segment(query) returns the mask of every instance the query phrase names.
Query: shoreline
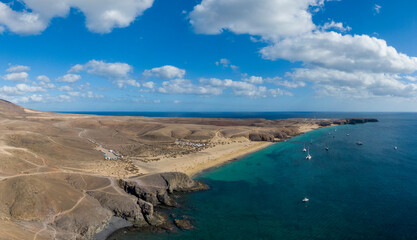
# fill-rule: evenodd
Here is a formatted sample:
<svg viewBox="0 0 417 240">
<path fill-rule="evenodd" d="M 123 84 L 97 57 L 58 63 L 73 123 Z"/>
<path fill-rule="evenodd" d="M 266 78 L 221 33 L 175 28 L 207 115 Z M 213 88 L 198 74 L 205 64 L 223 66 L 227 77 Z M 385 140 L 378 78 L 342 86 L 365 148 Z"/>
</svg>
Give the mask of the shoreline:
<svg viewBox="0 0 417 240">
<path fill-rule="evenodd" d="M 200 175 L 212 169 L 220 167 L 230 162 L 239 160 L 239 159 L 243 158 L 248 155 L 262 150 L 277 143 L 282 142 L 307 133 L 316 130 L 329 127 L 340 126 L 332 124 L 333 125 L 322 127 L 323 126 L 314 125 L 306 127 L 302 127 L 299 134 L 285 139 L 274 142 L 253 142 L 258 144 L 257 145 L 242 149 L 241 150 L 225 156 L 222 156 L 210 162 L 191 170 L 185 172 L 189 177 L 194 179 Z"/>
<path fill-rule="evenodd" d="M 308 130 L 304 129 L 297 135 L 291 137 L 287 139 L 275 142 L 252 142 L 255 144 L 247 148 L 240 149 L 237 151 L 224 155 L 209 162 L 203 164 L 203 166 L 195 167 L 195 168 L 185 172 L 190 178 L 194 179 L 200 175 L 212 169 L 220 167 L 234 161 L 238 161 L 248 155 L 262 150 L 277 143 L 290 139 L 296 136 L 302 135 L 308 132 L 313 131 L 317 129 L 323 128 L 322 126 L 317 128 L 309 128 Z M 97 237 L 103 232 L 96 233 L 95 239 L 100 240 L 108 240 L 113 237 L 119 233 L 124 229 L 128 229 L 128 226 L 121 226 L 113 225 L 110 221 L 106 228 L 106 233 L 101 236 L 105 236 L 105 238 L 101 237 Z"/>
<path fill-rule="evenodd" d="M 212 169 L 217 168 L 234 161 L 238 161 L 248 155 L 262 150 L 277 143 L 282 142 L 307 133 L 315 130 L 338 126 L 342 126 L 340 125 L 333 124 L 328 126 L 311 126 L 305 127 L 300 129 L 300 133 L 285 139 L 280 140 L 276 142 L 249 142 L 253 144 L 250 147 L 238 149 L 238 150 L 228 154 L 223 155 L 211 161 L 207 162 L 202 162 L 204 163 L 186 171 L 182 172 L 186 174 L 191 178 L 194 179 L 200 175 Z M 108 236 L 104 239 L 102 238 L 97 240 L 108 240 L 116 235 L 124 229 L 128 229 L 128 227 L 119 227 L 113 226 L 110 231 L 107 232 Z M 162 173 L 163 171 L 159 172 Z"/>
<path fill-rule="evenodd" d="M 134 164 L 145 175 L 157 173 L 172 172 L 180 172 L 185 174 L 192 178 L 199 174 L 201 172 L 211 168 L 216 167 L 235 159 L 240 158 L 248 154 L 258 151 L 275 143 L 276 142 L 268 142 L 262 141 L 259 142 L 241 139 L 228 142 L 216 144 L 214 147 L 208 148 L 203 150 L 178 157 L 173 157 L 163 158 L 157 161 L 151 162 L 145 162 L 135 161 Z M 225 140 L 223 137 L 221 140 Z"/>
<path fill-rule="evenodd" d="M 190 178 L 194 179 L 204 172 L 210 171 L 212 169 L 220 167 L 226 164 L 234 161 L 238 161 L 239 159 L 243 158 L 248 155 L 262 150 L 279 142 L 255 142 L 255 144 L 247 148 L 241 149 L 240 150 L 226 155 L 204 164 L 205 165 L 185 172 L 183 173 L 187 174 Z M 97 240 L 108 240 L 116 235 L 124 229 L 128 229 L 130 226 L 121 224 L 117 224 L 120 222 L 125 224 L 125 220 L 113 217 L 112 218 L 113 221 L 110 221 L 104 229 L 104 230 L 96 233 L 94 239 Z"/>
<path fill-rule="evenodd" d="M 206 172 L 211 170 L 212 169 L 220 167 L 230 162 L 236 161 L 248 155 L 262 150 L 278 142 L 259 142 L 258 144 L 227 155 L 213 160 L 199 167 L 185 172 L 188 176 L 193 179 Z"/>
</svg>

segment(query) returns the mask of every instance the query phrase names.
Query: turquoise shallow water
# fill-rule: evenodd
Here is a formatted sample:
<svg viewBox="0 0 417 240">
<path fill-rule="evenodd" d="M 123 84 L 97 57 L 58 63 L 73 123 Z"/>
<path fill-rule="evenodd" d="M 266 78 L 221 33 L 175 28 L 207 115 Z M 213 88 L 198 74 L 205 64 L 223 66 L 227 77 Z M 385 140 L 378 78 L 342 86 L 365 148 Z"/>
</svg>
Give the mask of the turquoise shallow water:
<svg viewBox="0 0 417 240">
<path fill-rule="evenodd" d="M 200 175 L 198 179 L 210 185 L 211 190 L 181 195 L 177 199 L 183 207 L 172 210 L 179 215 L 191 216 L 197 228 L 193 230 L 159 234 L 128 232 L 116 238 L 122 240 L 145 239 L 280 239 L 284 240 L 301 239 L 417 239 L 417 114 L 374 114 L 381 122 L 358 125 L 342 126 L 320 129 L 277 144 L 233 162 Z M 305 160 L 305 154 L 301 151 L 305 142 L 309 147 L 313 158 L 309 161 Z M 301 201 L 305 196 L 311 200 L 307 204 Z M 362 147 L 355 144 L 359 140 L 363 142 Z M 331 148 L 328 152 L 324 150 L 327 144 Z M 398 150 L 394 150 L 394 146 L 398 146 Z"/>
</svg>

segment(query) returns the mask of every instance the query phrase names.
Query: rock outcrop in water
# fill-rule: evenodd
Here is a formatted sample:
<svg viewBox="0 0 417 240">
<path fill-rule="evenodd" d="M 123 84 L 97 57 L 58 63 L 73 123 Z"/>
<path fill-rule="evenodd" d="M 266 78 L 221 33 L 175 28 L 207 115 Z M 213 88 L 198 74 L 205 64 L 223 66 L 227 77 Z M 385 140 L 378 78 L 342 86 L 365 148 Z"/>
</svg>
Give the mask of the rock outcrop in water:
<svg viewBox="0 0 417 240">
<path fill-rule="evenodd" d="M 189 220 L 185 219 L 175 219 L 174 222 L 176 226 L 182 230 L 189 230 L 193 228 L 194 228 L 194 227 Z"/>
</svg>

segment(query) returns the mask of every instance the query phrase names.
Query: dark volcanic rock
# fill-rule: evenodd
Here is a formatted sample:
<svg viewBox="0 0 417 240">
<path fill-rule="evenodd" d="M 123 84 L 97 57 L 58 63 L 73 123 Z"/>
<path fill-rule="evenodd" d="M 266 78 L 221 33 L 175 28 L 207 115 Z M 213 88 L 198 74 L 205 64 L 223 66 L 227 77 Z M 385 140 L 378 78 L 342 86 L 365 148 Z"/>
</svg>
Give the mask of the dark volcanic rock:
<svg viewBox="0 0 417 240">
<path fill-rule="evenodd" d="M 88 194 L 98 200 L 102 206 L 110 210 L 117 216 L 133 222 L 137 225 L 146 224 L 145 220 L 142 214 L 141 208 L 137 203 L 137 198 L 133 196 L 127 195 L 118 195 L 110 193 L 98 191 L 87 191 L 87 195 Z"/>
<path fill-rule="evenodd" d="M 319 123 L 319 126 L 326 127 L 324 126 L 329 126 L 333 123 L 330 121 L 323 121 Z"/>
<path fill-rule="evenodd" d="M 169 219 L 168 215 L 161 212 L 156 212 L 154 208 L 160 205 L 174 207 L 178 205 L 170 195 L 174 192 L 185 192 L 203 190 L 208 189 L 208 186 L 198 181 L 193 180 L 183 173 L 169 172 L 136 177 L 128 179 L 123 179 L 119 180 L 119 186 L 124 189 L 127 194 L 114 194 L 109 192 L 97 191 L 86 191 L 86 193 L 98 201 L 102 207 L 113 212 L 114 215 L 130 221 L 136 229 L 172 230 L 176 228 Z M 193 227 L 188 220 L 184 219 L 178 221 L 177 226 L 182 229 L 189 229 Z"/>
<path fill-rule="evenodd" d="M 250 133 L 249 136 L 249 140 L 254 141 L 270 141 L 270 142 L 274 141 L 274 135 L 267 133 Z"/>
<path fill-rule="evenodd" d="M 155 174 L 133 178 L 124 180 L 120 180 L 121 187 L 125 189 L 125 191 L 145 201 L 150 203 L 155 206 L 160 205 L 173 206 L 177 205 L 175 201 L 168 195 L 174 191 L 185 192 L 203 190 L 208 189 L 207 185 L 197 181 L 190 179 L 186 174 L 173 172 L 171 173 L 163 173 Z"/>
<path fill-rule="evenodd" d="M 177 207 L 178 205 L 168 194 L 168 192 L 165 192 L 165 193 L 157 195 L 158 201 L 162 203 L 163 205 L 171 207 Z"/>
<path fill-rule="evenodd" d="M 376 119 L 369 118 L 371 119 L 363 118 L 354 118 L 352 119 L 346 119 L 347 123 L 350 124 L 366 123 L 369 122 L 378 122 L 378 120 Z"/>
<path fill-rule="evenodd" d="M 176 226 L 182 230 L 186 230 L 193 229 L 194 227 L 189 220 L 185 219 L 175 219 L 174 222 Z"/>
<path fill-rule="evenodd" d="M 169 172 L 167 173 L 160 173 L 161 177 L 165 180 L 168 186 L 168 189 L 167 189 L 169 193 L 173 193 L 174 191 L 183 192 L 189 192 L 194 191 L 207 190 L 208 186 L 198 181 L 192 179 L 185 174 L 177 172 Z"/>
<path fill-rule="evenodd" d="M 158 213 L 155 213 L 151 216 L 146 216 L 146 219 L 149 225 L 154 226 L 165 226 L 168 221 L 168 219 L 166 215 Z"/>
<path fill-rule="evenodd" d="M 154 206 L 152 204 L 141 199 L 140 200 L 139 198 L 138 203 L 142 211 L 143 215 L 148 216 L 152 216 L 154 212 Z"/>
<path fill-rule="evenodd" d="M 274 137 L 280 139 L 284 139 L 288 137 L 288 135 L 284 132 L 275 132 L 274 135 Z"/>
</svg>

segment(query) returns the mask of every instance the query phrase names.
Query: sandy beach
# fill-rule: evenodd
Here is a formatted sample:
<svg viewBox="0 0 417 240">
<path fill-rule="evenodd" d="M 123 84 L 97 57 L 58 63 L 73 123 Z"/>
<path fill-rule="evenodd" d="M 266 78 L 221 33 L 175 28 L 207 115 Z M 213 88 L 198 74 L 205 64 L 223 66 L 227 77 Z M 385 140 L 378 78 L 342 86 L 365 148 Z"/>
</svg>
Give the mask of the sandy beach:
<svg viewBox="0 0 417 240">
<path fill-rule="evenodd" d="M 238 138 L 234 140 L 217 135 L 211 140 L 212 146 L 200 151 L 193 153 L 176 157 L 165 157 L 161 156 L 159 161 L 150 161 L 146 162 L 140 161 L 134 161 L 134 164 L 139 168 L 141 173 L 146 174 L 165 172 L 181 172 L 186 173 L 189 177 L 194 177 L 205 170 L 222 165 L 228 162 L 242 157 L 246 155 L 263 149 L 275 143 L 272 142 L 263 142 L 251 141 L 245 138 Z M 299 126 L 299 132 L 303 134 L 322 127 L 317 124 L 305 124 Z"/>
<path fill-rule="evenodd" d="M 160 156 L 160 160 L 144 162 L 140 161 L 134 161 L 134 164 L 140 169 L 141 173 L 146 174 L 165 172 L 181 172 L 186 173 L 189 177 L 194 177 L 200 173 L 208 169 L 222 165 L 228 162 L 265 148 L 275 143 L 272 142 L 265 142 L 251 141 L 246 138 L 238 138 L 234 139 L 226 138 L 217 134 L 211 141 L 212 146 L 200 151 L 193 153 L 176 157 L 166 157 Z M 299 124 L 298 129 L 299 133 L 303 134 L 307 132 L 323 127 L 317 124 L 305 123 L 307 124 Z M 284 139 L 275 139 L 279 141 Z"/>
<path fill-rule="evenodd" d="M 175 158 L 164 158 L 158 161 L 145 163 L 136 160 L 135 164 L 139 169 L 146 174 L 162 172 L 183 172 L 190 176 L 193 176 L 207 169 L 221 165 L 227 162 L 241 157 L 250 153 L 258 151 L 274 143 L 268 142 L 255 142 L 246 141 L 242 142 L 234 142 L 223 145 L 218 145 L 198 152 Z"/>
</svg>

